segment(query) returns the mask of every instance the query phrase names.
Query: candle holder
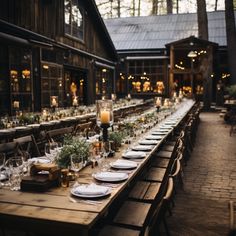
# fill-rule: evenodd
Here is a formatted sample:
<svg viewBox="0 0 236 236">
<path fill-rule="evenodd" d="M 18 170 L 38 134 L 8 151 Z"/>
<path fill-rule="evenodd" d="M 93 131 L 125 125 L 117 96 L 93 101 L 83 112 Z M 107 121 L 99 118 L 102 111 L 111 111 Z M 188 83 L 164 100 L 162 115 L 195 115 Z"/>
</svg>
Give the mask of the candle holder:
<svg viewBox="0 0 236 236">
<path fill-rule="evenodd" d="M 158 112 L 159 112 L 162 105 L 162 97 L 156 97 L 155 100 L 155 104 L 157 111 Z"/>
<path fill-rule="evenodd" d="M 55 110 L 58 106 L 58 96 L 51 96 L 50 99 L 50 104 L 52 108 L 52 111 L 55 112 Z"/>
<path fill-rule="evenodd" d="M 78 105 L 78 96 L 74 96 L 72 101 L 72 105 L 76 108 Z"/>
<path fill-rule="evenodd" d="M 113 125 L 113 104 L 112 100 L 98 100 L 96 103 L 96 109 L 97 107 L 96 115 L 97 125 L 102 128 L 103 132 L 103 140 L 105 143 L 108 139 L 108 128 Z"/>
</svg>

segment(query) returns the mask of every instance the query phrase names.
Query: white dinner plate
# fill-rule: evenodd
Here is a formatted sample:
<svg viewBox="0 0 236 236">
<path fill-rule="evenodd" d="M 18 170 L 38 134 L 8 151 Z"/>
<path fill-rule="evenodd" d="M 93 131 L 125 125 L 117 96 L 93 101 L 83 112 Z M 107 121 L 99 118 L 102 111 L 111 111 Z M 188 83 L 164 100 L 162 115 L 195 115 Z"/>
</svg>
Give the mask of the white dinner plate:
<svg viewBox="0 0 236 236">
<path fill-rule="evenodd" d="M 122 157 L 128 159 L 141 159 L 146 157 L 146 153 L 141 151 L 128 151 L 124 153 L 123 153 Z"/>
<path fill-rule="evenodd" d="M 158 141 L 156 140 L 141 140 L 140 139 L 139 144 L 144 145 L 154 145 L 158 144 Z"/>
<path fill-rule="evenodd" d="M 132 150 L 137 151 L 149 151 L 153 149 L 153 146 L 149 145 L 139 145 L 132 147 Z"/>
<path fill-rule="evenodd" d="M 145 137 L 145 139 L 150 140 L 160 140 L 164 137 L 157 135 L 153 134 L 155 135 L 150 135 Z"/>
<path fill-rule="evenodd" d="M 105 182 L 118 182 L 126 180 L 129 177 L 127 173 L 115 172 L 98 172 L 100 173 L 93 174 L 93 177 L 97 180 Z"/>
<path fill-rule="evenodd" d="M 138 164 L 136 162 L 127 160 L 118 159 L 117 161 L 109 163 L 111 164 L 109 165 L 113 168 L 118 169 L 132 169 L 136 168 Z"/>
<path fill-rule="evenodd" d="M 72 188 L 71 190 L 71 194 L 77 197 L 86 198 L 97 198 L 106 196 L 111 194 L 111 188 L 108 188 L 108 190 L 106 192 L 98 194 L 81 194 L 76 192 L 76 188 Z"/>
</svg>

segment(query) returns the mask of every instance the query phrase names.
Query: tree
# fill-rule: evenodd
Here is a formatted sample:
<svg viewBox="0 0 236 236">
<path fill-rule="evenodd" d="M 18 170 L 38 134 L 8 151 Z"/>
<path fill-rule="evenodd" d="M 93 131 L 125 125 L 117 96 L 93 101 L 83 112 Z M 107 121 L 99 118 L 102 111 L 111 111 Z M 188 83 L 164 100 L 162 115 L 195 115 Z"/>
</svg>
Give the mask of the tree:
<svg viewBox="0 0 236 236">
<path fill-rule="evenodd" d="M 235 58 L 236 52 L 236 35 L 235 20 L 233 4 L 233 0 L 225 0 L 225 10 L 226 30 L 227 43 L 228 61 L 229 67 L 231 82 L 231 84 L 236 84 L 236 62 Z"/>
<path fill-rule="evenodd" d="M 197 10 L 198 26 L 198 37 L 202 39 L 208 40 L 208 23 L 206 7 L 206 1 L 204 0 L 197 0 Z"/>
<path fill-rule="evenodd" d="M 173 4 L 172 0 L 166 0 L 167 8 L 167 14 L 172 14 L 173 12 Z"/>
</svg>

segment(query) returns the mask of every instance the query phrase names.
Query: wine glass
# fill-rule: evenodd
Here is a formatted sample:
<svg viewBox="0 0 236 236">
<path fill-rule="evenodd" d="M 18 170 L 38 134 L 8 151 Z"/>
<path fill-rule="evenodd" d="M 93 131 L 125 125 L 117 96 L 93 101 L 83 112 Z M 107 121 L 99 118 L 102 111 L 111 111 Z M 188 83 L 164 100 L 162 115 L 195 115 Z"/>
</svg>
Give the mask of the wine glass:
<svg viewBox="0 0 236 236">
<path fill-rule="evenodd" d="M 58 144 L 55 142 L 51 142 L 53 143 L 46 143 L 45 146 L 45 154 L 48 159 L 53 162 L 55 159 L 58 153 Z"/>
</svg>

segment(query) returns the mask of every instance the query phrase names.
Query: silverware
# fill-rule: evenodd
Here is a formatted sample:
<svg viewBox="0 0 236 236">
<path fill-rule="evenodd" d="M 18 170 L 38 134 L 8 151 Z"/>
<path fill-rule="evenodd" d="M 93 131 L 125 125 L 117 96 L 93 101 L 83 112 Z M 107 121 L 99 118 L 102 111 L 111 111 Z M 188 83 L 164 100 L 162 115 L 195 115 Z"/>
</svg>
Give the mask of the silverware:
<svg viewBox="0 0 236 236">
<path fill-rule="evenodd" d="M 74 203 L 83 203 L 93 205 L 101 204 L 104 202 L 100 201 L 92 200 L 76 199 L 71 197 L 69 197 L 69 200 Z"/>
</svg>

